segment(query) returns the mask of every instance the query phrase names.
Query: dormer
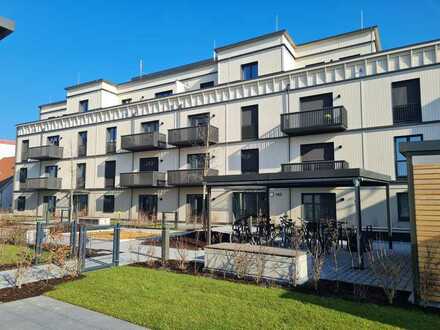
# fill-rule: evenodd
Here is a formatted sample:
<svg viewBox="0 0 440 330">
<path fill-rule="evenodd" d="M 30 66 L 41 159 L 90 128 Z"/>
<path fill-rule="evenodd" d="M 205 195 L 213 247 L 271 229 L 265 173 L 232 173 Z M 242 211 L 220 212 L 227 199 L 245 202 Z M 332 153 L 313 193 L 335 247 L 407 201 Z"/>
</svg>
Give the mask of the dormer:
<svg viewBox="0 0 440 330">
<path fill-rule="evenodd" d="M 68 87 L 66 89 L 67 94 L 66 113 L 70 114 L 72 113 L 85 112 L 107 107 L 114 106 L 120 104 L 117 87 L 116 85 L 108 81 L 100 79 Z"/>
<path fill-rule="evenodd" d="M 219 84 L 251 79 L 261 76 L 263 76 L 293 69 L 295 52 L 294 47 L 294 42 L 286 30 L 282 30 L 251 39 L 221 47 L 215 49 L 218 66 L 218 80 Z"/>
</svg>

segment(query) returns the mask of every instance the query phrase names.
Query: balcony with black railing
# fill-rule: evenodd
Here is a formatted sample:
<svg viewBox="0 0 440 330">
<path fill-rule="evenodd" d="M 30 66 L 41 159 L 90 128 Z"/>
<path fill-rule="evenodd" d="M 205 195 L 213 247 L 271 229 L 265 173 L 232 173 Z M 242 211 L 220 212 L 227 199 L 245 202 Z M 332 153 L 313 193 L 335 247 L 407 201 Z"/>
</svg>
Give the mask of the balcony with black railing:
<svg viewBox="0 0 440 330">
<path fill-rule="evenodd" d="M 106 153 L 108 154 L 112 154 L 116 153 L 116 141 L 107 141 L 106 144 Z"/>
<path fill-rule="evenodd" d="M 202 185 L 205 174 L 207 176 L 218 175 L 219 171 L 215 169 L 206 169 L 206 174 L 204 169 L 192 169 L 176 170 L 172 170 L 168 171 L 168 177 L 167 179 L 168 185 L 181 186 L 185 186 Z"/>
<path fill-rule="evenodd" d="M 40 160 L 61 159 L 63 156 L 63 148 L 55 145 L 45 145 L 47 146 L 31 147 L 28 150 L 28 157 L 29 159 Z"/>
<path fill-rule="evenodd" d="M 37 178 L 27 178 L 24 182 L 20 183 L 20 190 L 57 190 L 61 189 L 61 178 L 53 177 L 39 177 Z"/>
<path fill-rule="evenodd" d="M 298 163 L 281 164 L 282 172 L 299 172 L 320 171 L 331 170 L 348 169 L 349 165 L 347 161 L 343 160 L 334 160 L 328 161 L 325 160 L 321 161 L 309 161 Z"/>
<path fill-rule="evenodd" d="M 281 114 L 281 129 L 285 134 L 293 136 L 331 132 L 343 131 L 347 129 L 347 110 L 342 106 L 338 106 L 334 107 L 331 107 L 308 111 L 304 111 Z"/>
<path fill-rule="evenodd" d="M 395 106 L 393 106 L 393 120 L 394 124 L 422 122 L 421 104 L 420 103 L 412 103 L 414 104 L 410 104 Z"/>
<path fill-rule="evenodd" d="M 87 145 L 78 145 L 78 157 L 86 157 L 87 155 Z"/>
<path fill-rule="evenodd" d="M 129 135 L 125 135 L 121 137 L 121 145 L 122 149 L 134 151 L 145 151 L 166 148 L 166 135 L 158 132 L 150 132 L 146 133 L 142 133 Z"/>
<path fill-rule="evenodd" d="M 219 130 L 217 127 L 210 125 L 208 129 L 208 126 L 201 126 L 189 127 L 173 129 L 168 130 L 168 144 L 180 147 L 184 147 L 200 145 L 206 145 L 207 140 L 209 144 L 213 144 L 218 143 L 219 137 Z M 209 137 L 208 135 L 208 131 L 209 129 Z"/>
<path fill-rule="evenodd" d="M 139 172 L 121 173 L 120 176 L 120 187 L 156 187 L 165 185 L 165 173 L 156 171 L 143 171 Z"/>
<path fill-rule="evenodd" d="M 85 177 L 77 177 L 76 180 L 76 189 L 85 189 L 85 185 L 86 181 Z"/>
</svg>

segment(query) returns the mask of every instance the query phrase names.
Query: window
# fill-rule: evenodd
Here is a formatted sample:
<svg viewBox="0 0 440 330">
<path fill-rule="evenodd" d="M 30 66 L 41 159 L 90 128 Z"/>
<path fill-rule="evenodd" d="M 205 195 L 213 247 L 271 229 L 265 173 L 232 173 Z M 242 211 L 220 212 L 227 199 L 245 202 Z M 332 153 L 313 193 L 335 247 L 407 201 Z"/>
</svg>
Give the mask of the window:
<svg viewBox="0 0 440 330">
<path fill-rule="evenodd" d="M 202 89 L 214 87 L 214 81 L 210 81 L 206 82 L 200 83 L 200 89 Z"/>
<path fill-rule="evenodd" d="M 27 168 L 20 168 L 19 175 L 19 182 L 21 183 L 25 183 L 27 179 Z"/>
<path fill-rule="evenodd" d="M 87 154 L 87 132 L 85 131 L 78 133 L 78 157 L 85 157 Z"/>
<path fill-rule="evenodd" d="M 46 206 L 46 209 L 48 213 L 54 215 L 56 210 L 56 196 L 44 196 L 43 199 L 43 204 L 47 205 Z"/>
<path fill-rule="evenodd" d="M 242 150 L 241 153 L 241 172 L 244 173 L 258 173 L 259 171 L 259 150 L 257 149 L 249 149 L 247 150 Z"/>
<path fill-rule="evenodd" d="M 203 113 L 205 114 L 200 114 L 189 116 L 188 115 L 189 122 L 191 127 L 206 126 L 208 125 L 210 118 L 210 117 L 209 113 Z"/>
<path fill-rule="evenodd" d="M 168 90 L 164 91 L 155 93 L 155 98 L 158 98 L 165 97 L 169 96 L 173 94 L 173 91 L 171 90 Z"/>
<path fill-rule="evenodd" d="M 156 195 L 139 195 L 139 198 L 138 211 L 140 219 L 152 221 L 157 220 L 157 212 L 158 206 L 157 208 L 158 203 L 157 200 L 158 200 Z"/>
<path fill-rule="evenodd" d="M 420 84 L 419 79 L 414 79 L 410 80 L 402 81 L 392 83 L 392 96 L 393 118 L 393 123 L 417 122 L 421 121 L 421 112 L 420 89 Z"/>
<path fill-rule="evenodd" d="M 258 62 L 251 62 L 253 63 L 244 64 L 241 66 L 242 74 L 242 80 L 247 80 L 254 79 L 258 77 Z"/>
<path fill-rule="evenodd" d="M 143 132 L 148 133 L 158 132 L 159 130 L 159 121 L 148 121 L 150 122 L 145 122 L 141 124 Z"/>
<path fill-rule="evenodd" d="M 303 214 L 302 216 L 304 221 L 324 222 L 336 220 L 336 194 L 330 193 L 302 193 Z"/>
<path fill-rule="evenodd" d="M 153 157 L 149 158 L 141 158 L 139 161 L 139 170 L 142 171 L 158 171 L 158 163 L 159 165 L 158 158 L 156 157 Z"/>
<path fill-rule="evenodd" d="M 76 180 L 76 185 L 78 189 L 83 189 L 85 188 L 86 176 L 86 164 L 84 163 L 79 163 L 78 165 L 77 163 Z"/>
<path fill-rule="evenodd" d="M 258 139 L 258 105 L 253 105 L 255 106 L 250 106 L 242 107 L 241 122 L 242 130 L 241 134 L 242 136 L 242 140 L 251 139 Z"/>
<path fill-rule="evenodd" d="M 105 188 L 114 188 L 115 184 L 116 165 L 116 161 L 106 161 L 105 164 Z"/>
<path fill-rule="evenodd" d="M 255 217 L 263 215 L 266 216 L 268 213 L 267 205 L 268 206 L 267 200 L 267 196 L 266 192 L 234 192 L 232 202 L 233 214 L 236 221 L 243 218 Z"/>
<path fill-rule="evenodd" d="M 132 98 L 126 98 L 128 99 L 123 99 L 122 102 L 122 104 L 128 104 L 132 102 Z"/>
<path fill-rule="evenodd" d="M 106 142 L 106 153 L 115 153 L 116 151 L 116 146 L 117 132 L 117 128 L 115 127 L 109 127 L 108 129 L 107 127 Z"/>
<path fill-rule="evenodd" d="M 89 108 L 89 101 L 87 100 L 81 100 L 79 103 L 79 112 L 88 112 Z"/>
<path fill-rule="evenodd" d="M 58 135 L 56 136 L 51 136 L 47 137 L 47 141 L 49 145 L 52 145 L 59 146 L 60 138 Z"/>
<path fill-rule="evenodd" d="M 406 192 L 402 193 L 398 193 L 396 194 L 397 198 L 398 214 L 398 221 L 401 222 L 409 222 L 409 207 L 408 194 L 409 193 Z"/>
<path fill-rule="evenodd" d="M 406 157 L 402 154 L 399 151 L 399 149 L 400 143 L 411 142 L 423 141 L 423 135 L 411 135 L 407 136 L 394 137 L 395 159 L 395 167 L 396 179 L 406 179 L 407 177 L 407 166 Z"/>
<path fill-rule="evenodd" d="M 45 167 L 45 175 L 46 173 L 48 177 L 57 177 L 58 167 L 57 165 L 50 165 Z"/>
<path fill-rule="evenodd" d="M 26 208 L 26 197 L 24 196 L 19 196 L 17 199 L 17 211 L 24 211 Z"/>
<path fill-rule="evenodd" d="M 203 199 L 203 195 L 199 194 L 188 194 L 187 197 L 187 222 L 192 223 L 199 223 L 202 221 Z"/>
<path fill-rule="evenodd" d="M 80 216 L 87 216 L 88 214 L 88 195 L 86 194 L 74 194 L 73 197 L 73 212 L 75 215 L 75 217 Z"/>
<path fill-rule="evenodd" d="M 114 211 L 114 205 L 115 199 L 113 195 L 104 195 L 103 198 L 103 212 L 106 213 L 113 213 Z"/>
<path fill-rule="evenodd" d="M 329 108 L 333 107 L 333 98 L 332 93 L 328 93 L 324 94 L 316 95 L 305 97 L 301 97 L 300 100 L 300 111 L 308 111 L 322 109 Z"/>
<path fill-rule="evenodd" d="M 188 154 L 187 157 L 187 162 L 189 166 L 190 169 L 204 169 L 205 167 L 205 161 L 207 161 L 208 162 L 207 167 L 209 168 L 209 154 L 207 157 L 205 153 L 201 153 L 197 154 Z"/>
<path fill-rule="evenodd" d="M 21 158 L 22 162 L 26 162 L 28 161 L 29 149 L 29 140 L 24 140 L 22 141 L 21 154 Z"/>
<path fill-rule="evenodd" d="M 334 160 L 334 145 L 331 141 L 331 143 L 306 144 L 300 145 L 301 160 L 302 162 L 317 161 L 330 161 Z"/>
</svg>

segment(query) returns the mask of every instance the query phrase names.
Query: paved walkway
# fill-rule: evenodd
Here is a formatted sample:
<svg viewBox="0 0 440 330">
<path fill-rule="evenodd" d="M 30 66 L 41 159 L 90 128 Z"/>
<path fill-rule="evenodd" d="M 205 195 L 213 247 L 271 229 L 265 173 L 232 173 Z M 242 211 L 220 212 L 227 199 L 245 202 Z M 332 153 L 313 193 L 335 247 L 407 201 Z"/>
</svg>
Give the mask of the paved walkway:
<svg viewBox="0 0 440 330">
<path fill-rule="evenodd" d="M 92 330 L 99 329 L 116 329 L 120 330 L 139 329 L 143 328 L 121 320 L 63 302 L 44 296 L 40 296 L 2 304 L 0 304 L 0 328 L 11 330 L 24 330 L 28 329 L 37 330 L 69 330 L 88 329 Z"/>
</svg>

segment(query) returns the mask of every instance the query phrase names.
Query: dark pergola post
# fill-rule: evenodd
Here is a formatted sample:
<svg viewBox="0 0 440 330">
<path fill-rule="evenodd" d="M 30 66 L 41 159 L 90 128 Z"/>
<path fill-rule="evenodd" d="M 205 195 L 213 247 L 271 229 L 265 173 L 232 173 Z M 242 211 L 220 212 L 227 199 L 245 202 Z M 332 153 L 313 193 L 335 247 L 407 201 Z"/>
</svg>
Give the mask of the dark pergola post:
<svg viewBox="0 0 440 330">
<path fill-rule="evenodd" d="M 212 232 L 211 223 L 210 211 L 211 207 L 210 203 L 211 201 L 211 188 L 209 185 L 207 188 L 207 197 L 205 211 L 206 213 L 205 218 L 207 221 L 207 244 L 210 245 L 211 243 L 211 230 Z"/>
<path fill-rule="evenodd" d="M 271 218 L 270 217 L 270 187 L 268 186 L 266 186 L 266 199 L 267 215 L 267 219 Z"/>
<path fill-rule="evenodd" d="M 392 234 L 392 228 L 390 212 L 390 197 L 389 184 L 386 184 L 386 213 L 387 221 L 388 239 L 389 250 L 393 249 Z"/>
<path fill-rule="evenodd" d="M 357 268 L 362 269 L 364 268 L 364 264 L 362 246 L 362 224 L 361 205 L 360 186 L 361 180 L 360 178 L 356 178 L 352 180 L 354 185 L 355 191 L 355 208 L 357 228 L 356 234 L 357 244 L 357 251 L 358 261 Z"/>
</svg>

